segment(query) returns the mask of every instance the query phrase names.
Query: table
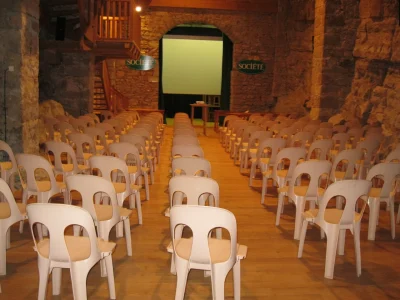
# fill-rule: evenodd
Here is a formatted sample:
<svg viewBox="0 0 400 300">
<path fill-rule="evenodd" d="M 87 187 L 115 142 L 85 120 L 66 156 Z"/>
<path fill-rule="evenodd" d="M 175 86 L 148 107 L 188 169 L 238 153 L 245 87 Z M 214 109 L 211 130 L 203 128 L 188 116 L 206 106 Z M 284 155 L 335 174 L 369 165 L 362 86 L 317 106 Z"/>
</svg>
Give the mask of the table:
<svg viewBox="0 0 400 300">
<path fill-rule="evenodd" d="M 254 113 L 238 112 L 233 112 L 226 110 L 215 110 L 214 113 L 214 129 L 218 134 L 219 126 L 219 117 L 222 116 L 235 115 L 241 118 L 247 119 Z"/>
<path fill-rule="evenodd" d="M 194 115 L 194 109 L 197 107 L 201 107 L 202 109 L 203 130 L 204 135 L 206 135 L 206 129 L 208 118 L 208 109 L 209 105 L 204 103 L 200 104 L 196 103 L 194 104 L 190 104 L 191 108 L 191 121 L 193 125 Z"/>
</svg>

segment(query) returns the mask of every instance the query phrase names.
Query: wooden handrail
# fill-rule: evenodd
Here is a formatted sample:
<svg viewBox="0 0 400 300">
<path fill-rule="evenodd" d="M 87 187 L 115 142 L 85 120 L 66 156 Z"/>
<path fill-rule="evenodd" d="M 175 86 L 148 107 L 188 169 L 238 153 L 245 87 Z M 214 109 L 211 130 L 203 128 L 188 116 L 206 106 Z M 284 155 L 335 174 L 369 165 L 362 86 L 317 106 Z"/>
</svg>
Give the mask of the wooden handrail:
<svg viewBox="0 0 400 300">
<path fill-rule="evenodd" d="M 125 110 L 128 108 L 129 104 L 129 98 L 128 98 L 120 92 L 117 90 L 111 85 L 111 81 L 109 75 L 108 67 L 106 62 L 105 60 L 101 62 L 102 66 L 101 68 L 104 90 L 105 97 L 107 102 L 108 110 L 109 110 L 115 113 L 118 113 L 118 109 L 121 108 Z"/>
</svg>

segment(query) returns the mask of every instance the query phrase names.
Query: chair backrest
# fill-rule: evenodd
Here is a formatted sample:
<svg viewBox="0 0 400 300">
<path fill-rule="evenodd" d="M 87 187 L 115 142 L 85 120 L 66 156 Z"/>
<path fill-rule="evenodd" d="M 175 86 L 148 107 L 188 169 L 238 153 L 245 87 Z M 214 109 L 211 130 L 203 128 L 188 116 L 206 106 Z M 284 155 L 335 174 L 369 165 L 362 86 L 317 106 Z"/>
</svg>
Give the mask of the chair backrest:
<svg viewBox="0 0 400 300">
<path fill-rule="evenodd" d="M 219 186 L 217 182 L 211 178 L 186 175 L 188 176 L 175 176 L 170 179 L 169 184 L 169 193 L 170 205 L 172 208 L 175 204 L 174 202 L 173 204 L 174 194 L 178 192 L 185 194 L 187 198 L 187 205 L 205 205 L 204 201 L 208 198 L 203 197 L 203 195 L 213 195 L 215 202 L 215 206 L 218 206 L 219 202 Z"/>
<path fill-rule="evenodd" d="M 128 131 L 128 134 L 131 134 L 143 136 L 146 140 L 150 140 L 151 138 L 151 132 L 148 130 L 144 128 L 134 127 Z"/>
<path fill-rule="evenodd" d="M 248 149 L 256 147 L 256 145 L 261 143 L 262 141 L 272 137 L 272 131 L 268 131 L 262 130 L 258 131 L 252 132 L 248 142 Z"/>
<path fill-rule="evenodd" d="M 4 151 L 7 154 L 8 158 L 12 165 L 12 173 L 16 172 L 18 171 L 17 166 L 17 164 L 13 151 L 9 145 L 5 142 L 1 140 L 0 141 L 0 153 Z"/>
<path fill-rule="evenodd" d="M 116 134 L 122 134 L 123 130 L 124 132 L 125 123 L 118 119 L 107 119 L 103 121 L 104 124 L 108 124 L 112 125 L 114 129 Z"/>
<path fill-rule="evenodd" d="M 324 176 L 328 177 L 330 173 L 332 165 L 329 161 L 306 161 L 297 165 L 294 170 L 292 175 L 292 179 L 289 184 L 288 196 L 293 199 L 295 196 L 295 188 L 297 180 L 300 175 L 308 175 L 309 179 L 308 188 L 305 197 L 310 198 L 308 197 L 316 198 L 318 195 L 318 188 L 320 185 L 320 179 Z"/>
<path fill-rule="evenodd" d="M 178 255 L 175 249 L 175 247 L 180 238 L 180 230 L 175 230 L 178 225 L 186 225 L 193 231 L 193 239 L 189 261 L 192 263 L 207 264 L 211 263 L 209 244 L 209 232 L 215 228 L 224 228 L 229 232 L 230 238 L 230 255 L 226 262 L 219 262 L 219 267 L 226 263 L 226 268 L 230 268 L 236 263 L 237 249 L 237 228 L 235 216 L 230 212 L 224 209 L 213 207 L 191 206 L 179 206 L 171 207 L 170 216 L 170 223 L 171 233 L 174 250 L 174 254 Z"/>
<path fill-rule="evenodd" d="M 328 187 L 319 203 L 319 209 L 317 219 L 323 220 L 329 224 L 329 220 L 325 220 L 325 211 L 329 200 L 337 196 L 341 196 L 345 198 L 345 206 L 341 217 L 338 224 L 346 226 L 346 225 L 350 226 L 353 225 L 354 221 L 357 200 L 361 197 L 368 194 L 371 187 L 371 182 L 367 180 L 345 180 L 343 181 L 335 182 Z M 364 206 L 361 212 L 361 217 L 363 213 L 365 208 L 365 202 Z"/>
<path fill-rule="evenodd" d="M 313 133 L 308 131 L 299 131 L 301 132 L 297 132 L 291 139 L 290 142 L 290 146 L 293 147 L 306 147 L 306 144 L 311 142 L 313 138 Z"/>
<path fill-rule="evenodd" d="M 276 162 L 273 167 L 272 176 L 272 177 L 275 181 L 279 183 L 280 182 L 277 178 L 278 174 L 278 170 L 280 169 L 280 162 L 283 162 L 283 165 L 285 165 L 288 159 L 289 163 L 289 167 L 287 169 L 286 178 L 291 178 L 293 172 L 300 159 L 305 159 L 306 155 L 306 151 L 305 148 L 294 147 L 290 147 L 288 148 L 284 148 L 279 151 L 276 156 Z M 282 184 L 285 185 L 286 181 L 287 180 Z"/>
<path fill-rule="evenodd" d="M 329 122 L 322 122 L 319 124 L 320 128 L 333 128 L 333 124 Z"/>
<path fill-rule="evenodd" d="M 93 138 L 96 143 L 97 140 L 100 141 L 101 146 L 102 144 L 106 149 L 107 145 L 107 144 L 105 136 L 105 130 L 101 128 L 93 127 L 87 127 L 84 129 L 84 133 L 87 134 Z"/>
<path fill-rule="evenodd" d="M 269 165 L 271 165 L 275 164 L 276 160 L 276 156 L 278 152 L 286 146 L 286 140 L 281 138 L 270 138 L 261 142 L 258 148 L 257 153 L 257 159 L 262 158 L 266 150 L 268 150 L 269 156 Z"/>
<path fill-rule="evenodd" d="M 115 140 L 115 130 L 113 126 L 109 123 L 97 123 L 96 126 L 97 128 L 101 128 L 105 133 L 106 134 L 108 139 L 113 140 Z"/>
<path fill-rule="evenodd" d="M 190 135 L 176 135 L 173 139 L 173 145 L 179 145 L 186 144 L 199 145 L 199 141 L 198 141 L 197 137 Z"/>
<path fill-rule="evenodd" d="M 347 127 L 345 125 L 341 125 L 337 124 L 339 125 L 334 125 L 332 129 L 333 129 L 333 132 L 334 134 L 339 133 L 345 133 L 347 131 Z"/>
<path fill-rule="evenodd" d="M 82 160 L 84 157 L 83 153 L 87 151 L 83 151 L 88 149 L 89 153 L 95 154 L 96 152 L 95 143 L 94 145 L 94 140 L 90 135 L 83 133 L 72 133 L 68 134 L 68 136 L 69 141 L 71 141 L 74 145 L 75 143 L 76 151 L 76 158 Z M 88 148 L 85 146 L 89 146 Z"/>
<path fill-rule="evenodd" d="M 71 125 L 75 128 L 76 131 L 81 132 L 83 133 L 85 128 L 87 127 L 87 122 L 85 120 L 81 119 L 71 119 L 70 121 Z"/>
<path fill-rule="evenodd" d="M 177 157 L 172 160 L 172 172 L 175 176 L 177 170 L 181 170 L 179 175 L 189 175 L 198 176 L 211 177 L 211 165 L 209 161 L 203 158 L 187 157 Z"/>
<path fill-rule="evenodd" d="M 350 128 L 347 132 L 348 135 L 351 142 L 352 148 L 356 148 L 357 144 L 360 140 L 363 135 L 364 131 L 364 129 L 362 128 Z"/>
<path fill-rule="evenodd" d="M 277 138 L 283 138 L 290 142 L 291 139 L 295 129 L 292 127 L 284 127 L 286 128 L 282 128 L 275 136 Z"/>
<path fill-rule="evenodd" d="M 57 129 L 60 133 L 61 137 L 61 141 L 66 142 L 67 142 L 67 136 L 68 134 L 76 132 L 76 130 L 70 123 L 66 122 L 61 122 L 56 125 L 57 127 Z"/>
<path fill-rule="evenodd" d="M 13 194 L 10 188 L 6 182 L 0 178 L 0 195 L 3 194 L 3 202 L 0 202 L 0 218 L 3 228 L 7 228 L 13 224 L 21 220 L 21 214 L 19 209 L 17 205 Z"/>
<path fill-rule="evenodd" d="M 111 205 L 113 208 L 112 213 L 109 217 L 108 221 L 112 224 L 116 224 L 120 221 L 120 217 L 118 203 L 116 194 L 115 189 L 112 183 L 108 180 L 104 178 L 98 176 L 88 175 L 73 175 L 66 178 L 66 184 L 68 192 L 76 191 L 81 194 L 82 200 L 82 208 L 88 211 L 93 219 L 96 223 L 99 221 L 96 212 L 95 208 L 94 203 L 96 197 L 101 197 L 106 195 L 110 200 Z M 102 219 L 103 222 L 107 220 Z"/>
<path fill-rule="evenodd" d="M 346 180 L 355 178 L 356 174 L 355 173 L 355 165 L 357 161 L 361 159 L 362 154 L 360 150 L 356 149 L 347 149 L 349 150 L 344 150 L 338 153 L 335 158 L 332 167 L 332 171 L 330 177 L 331 181 L 335 181 L 335 173 L 340 162 L 341 163 L 346 163 L 345 176 L 341 179 L 346 179 Z"/>
<path fill-rule="evenodd" d="M 229 115 L 225 117 L 223 123 L 223 127 L 228 127 L 229 123 L 232 121 L 240 119 L 238 116 L 234 115 Z"/>
<path fill-rule="evenodd" d="M 315 139 L 329 139 L 331 138 L 333 133 L 333 129 L 329 127 L 322 127 L 317 130 L 314 135 L 315 137 Z M 330 124 L 329 122 L 328 124 Z"/>
<path fill-rule="evenodd" d="M 194 145 L 173 145 L 171 153 L 172 157 L 197 157 L 204 158 L 204 154 L 203 150 L 200 146 Z"/>
<path fill-rule="evenodd" d="M 189 135 L 195 137 L 197 137 L 197 134 L 195 130 L 191 126 L 185 127 L 181 127 L 174 129 L 174 136 L 183 135 Z"/>
<path fill-rule="evenodd" d="M 400 178 L 400 163 L 380 163 L 373 166 L 369 171 L 366 178 L 367 180 L 371 181 L 374 177 L 379 176 L 383 179 L 384 183 L 381 189 L 380 198 L 387 198 L 393 190 L 395 184 L 395 180 Z"/>
<path fill-rule="evenodd" d="M 248 142 L 252 134 L 263 129 L 258 126 L 258 125 L 249 125 L 245 127 L 243 132 L 241 136 L 242 136 L 242 142 Z"/>
<path fill-rule="evenodd" d="M 73 165 L 73 171 L 78 174 L 79 170 L 78 165 L 75 153 L 71 145 L 61 142 L 49 141 L 45 143 L 47 153 L 52 152 L 54 156 L 54 167 L 55 171 L 59 172 L 63 172 L 63 168 L 62 157 L 63 153 L 66 153 L 71 160 Z"/>
<path fill-rule="evenodd" d="M 139 151 L 135 145 L 130 143 L 125 142 L 121 142 L 119 143 L 113 143 L 109 145 L 109 151 L 111 155 L 115 154 L 118 158 L 125 160 L 125 162 L 130 164 L 133 163 L 131 160 L 134 159 L 134 165 L 137 167 L 137 171 L 141 173 L 141 162 L 140 155 Z"/>
<path fill-rule="evenodd" d="M 93 220 L 88 211 L 82 208 L 70 205 L 60 204 L 36 203 L 27 205 L 27 212 L 29 216 L 29 222 L 36 249 L 40 249 L 37 246 L 37 240 L 34 233 L 34 224 L 42 224 L 46 226 L 49 232 L 49 246 L 48 259 L 54 261 L 67 263 L 71 260 L 65 240 L 65 229 L 71 225 L 78 225 L 84 228 L 90 240 L 90 252 L 87 257 L 82 259 L 91 267 L 100 259 L 100 253 L 98 249 L 96 232 L 94 226 Z M 38 252 L 40 255 L 40 250 Z"/>
<path fill-rule="evenodd" d="M 86 123 L 86 127 L 93 127 L 95 126 L 95 122 L 93 118 L 89 116 L 85 115 L 86 116 L 79 116 L 78 119 L 82 120 Z"/>
<path fill-rule="evenodd" d="M 50 181 L 50 189 L 47 191 L 51 191 L 53 195 L 58 193 L 57 183 L 54 175 L 52 166 L 48 160 L 41 156 L 32 154 L 17 154 L 16 159 L 20 173 L 20 177 L 23 184 L 26 184 L 29 190 L 37 192 L 39 191 L 35 174 L 36 170 L 42 169 L 46 172 L 48 177 Z M 26 173 L 26 182 L 23 181 L 24 175 L 23 177 L 20 170 L 24 169 Z"/>
<path fill-rule="evenodd" d="M 303 129 L 303 131 L 307 131 L 312 133 L 314 135 L 316 131 L 320 128 L 319 125 L 320 124 L 315 124 L 311 123 L 311 120 Z"/>
<path fill-rule="evenodd" d="M 309 148 L 307 156 L 307 160 L 314 158 L 320 160 L 326 160 L 328 159 L 329 151 L 332 149 L 333 145 L 333 141 L 330 139 L 320 139 L 322 140 L 317 140 L 312 143 Z"/>
<path fill-rule="evenodd" d="M 101 111 L 101 113 L 100 113 L 104 118 L 105 120 L 110 119 L 113 117 L 113 113 L 110 111 L 104 110 L 106 111 Z"/>
<path fill-rule="evenodd" d="M 396 148 L 398 149 L 395 149 L 388 154 L 385 160 L 385 162 L 400 162 L 400 148 Z"/>
<path fill-rule="evenodd" d="M 350 137 L 347 133 L 341 132 L 343 133 L 337 133 L 333 135 L 332 140 L 334 144 L 333 143 L 333 148 L 337 150 L 338 152 L 342 151 L 346 149 L 346 144 Z"/>
<path fill-rule="evenodd" d="M 364 161 L 363 164 L 368 167 L 372 162 L 374 160 L 378 150 L 379 150 L 380 144 L 380 140 L 378 139 L 369 138 L 367 139 L 362 141 L 358 143 L 356 149 L 360 150 L 363 153 L 362 157 Z"/>
</svg>

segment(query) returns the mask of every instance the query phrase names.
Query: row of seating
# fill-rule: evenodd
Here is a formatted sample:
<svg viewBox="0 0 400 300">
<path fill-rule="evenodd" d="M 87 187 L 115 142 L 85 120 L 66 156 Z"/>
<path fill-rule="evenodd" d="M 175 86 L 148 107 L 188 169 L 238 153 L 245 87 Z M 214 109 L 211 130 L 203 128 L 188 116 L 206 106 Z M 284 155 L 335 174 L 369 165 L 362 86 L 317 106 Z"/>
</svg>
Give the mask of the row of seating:
<svg viewBox="0 0 400 300">
<path fill-rule="evenodd" d="M 169 198 L 170 206 L 165 215 L 170 217 L 171 238 L 172 240 L 166 249 L 172 254 L 171 261 L 171 272 L 177 276 L 177 283 L 175 299 L 183 299 L 188 274 L 191 269 L 205 270 L 205 276 L 211 276 L 212 290 L 213 299 L 224 299 L 224 282 L 229 271 L 233 268 L 234 284 L 234 299 L 240 299 L 240 261 L 247 256 L 247 246 L 237 244 L 237 227 L 236 220 L 233 214 L 227 210 L 219 208 L 219 184 L 211 178 L 211 166 L 209 161 L 204 158 L 204 153 L 197 138 L 196 132 L 192 126 L 189 118 L 186 114 L 178 113 L 174 119 L 174 134 L 171 152 L 171 171 L 172 177 L 169 182 Z M 222 227 L 229 232 L 229 240 L 222 238 Z M 187 231 L 191 231 L 191 237 L 187 238 Z M 182 204 L 186 198 L 186 205 Z M 186 228 L 186 234 L 182 233 Z"/>
<path fill-rule="evenodd" d="M 384 138 L 380 129 L 372 127 L 365 130 L 356 124 L 350 124 L 334 126 L 329 123 L 305 118 L 291 119 L 284 116 L 279 117 L 254 115 L 248 121 L 229 115 L 220 129 L 220 142 L 235 163 L 239 160 L 241 174 L 245 174 L 246 170 L 250 165 L 249 185 L 252 186 L 259 169 L 262 177 L 261 201 L 263 205 L 267 189 L 267 182 L 270 178 L 277 187 L 278 197 L 276 220 L 277 227 L 283 210 L 285 196 L 296 206 L 294 239 L 301 239 L 298 256 L 301 257 L 308 222 L 317 223 L 328 236 L 325 277 L 333 279 L 334 259 L 339 238 L 339 255 L 344 253 L 344 234 L 347 228 L 354 234 L 357 258 L 357 275 L 361 274 L 359 242 L 360 222 L 367 203 L 370 213 L 369 222 L 368 239 L 374 240 L 379 214 L 380 203 L 385 202 L 390 213 L 392 238 L 395 238 L 394 200 L 395 183 L 400 174 L 400 147 L 396 144 L 392 145 L 393 151 L 388 154 L 388 138 Z M 328 202 L 334 195 L 336 199 L 336 208 L 327 207 Z M 356 210 L 356 201 L 364 194 L 363 200 L 359 203 Z M 347 205 L 342 210 L 344 196 Z M 307 202 L 310 210 L 304 210 Z M 397 218 L 400 219 L 400 207 Z M 385 162 L 381 163 L 382 158 Z"/>
<path fill-rule="evenodd" d="M 61 268 L 70 268 L 74 299 L 86 299 L 86 277 L 89 271 L 97 262 L 101 261 L 101 274 L 108 277 L 110 299 L 116 299 L 111 255 L 117 245 L 109 240 L 109 234 L 112 228 L 116 227 L 117 237 L 125 237 L 128 256 L 132 256 L 132 248 L 130 228 L 130 217 L 133 208 L 137 208 L 139 225 L 143 223 L 140 196 L 141 182 L 140 178 L 144 176 L 146 189 L 146 200 L 150 199 L 148 187 L 148 173 L 151 168 L 146 166 L 152 164 L 155 170 L 159 148 L 162 142 L 164 128 L 162 115 L 155 113 L 138 119 L 127 113 L 107 121 L 118 119 L 127 121 L 118 138 L 110 139 L 115 129 L 110 127 L 104 132 L 88 135 L 89 129 L 98 129 L 101 123 L 91 122 L 79 132 L 65 132 L 66 142 L 50 140 L 45 143 L 46 153 L 45 157 L 31 154 L 20 154 L 14 155 L 10 147 L 4 142 L 0 141 L 0 151 L 5 151 L 9 159 L 6 166 L 12 165 L 7 170 L 17 170 L 23 190 L 22 203 L 16 202 L 11 189 L 15 185 L 9 186 L 15 176 L 12 172 L 2 172 L 5 178 L 0 180 L 0 190 L 2 194 L 0 223 L 1 235 L 5 238 L 0 240 L 0 275 L 6 275 L 6 249 L 10 247 L 9 226 L 20 221 L 20 232 L 23 228 L 23 221 L 29 219 L 30 227 L 34 241 L 39 263 L 39 288 L 38 299 L 45 299 L 48 274 L 53 273 L 53 295 L 60 295 L 61 275 Z M 56 204 L 50 203 L 61 191 L 64 204 Z M 37 196 L 37 203 L 27 202 L 31 196 Z M 72 236 L 70 231 L 64 236 L 65 230 L 73 224 Z M 129 209 L 124 207 L 125 199 L 129 199 Z M 110 141 L 102 145 L 102 138 Z M 147 150 L 153 154 L 153 161 L 148 154 Z M 62 176 L 62 181 L 57 181 L 58 174 Z M 81 202 L 82 208 L 75 206 Z"/>
</svg>

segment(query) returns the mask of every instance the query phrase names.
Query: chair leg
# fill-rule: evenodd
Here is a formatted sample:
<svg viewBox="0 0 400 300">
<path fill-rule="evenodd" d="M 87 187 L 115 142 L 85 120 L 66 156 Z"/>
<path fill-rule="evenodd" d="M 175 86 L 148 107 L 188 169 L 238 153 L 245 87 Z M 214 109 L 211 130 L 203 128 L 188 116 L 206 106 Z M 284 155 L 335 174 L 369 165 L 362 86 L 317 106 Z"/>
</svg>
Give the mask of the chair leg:
<svg viewBox="0 0 400 300">
<path fill-rule="evenodd" d="M 388 203 L 389 203 L 390 215 L 391 231 L 392 239 L 395 239 L 395 225 L 396 227 L 395 221 L 394 204 L 394 199 L 390 199 Z"/>
<path fill-rule="evenodd" d="M 268 178 L 268 177 L 263 175 L 262 181 L 261 198 L 261 204 L 264 204 L 265 196 L 267 190 Z"/>
<path fill-rule="evenodd" d="M 375 236 L 378 218 L 379 216 L 379 209 L 380 207 L 379 202 L 380 204 L 379 199 L 376 199 L 371 201 L 369 207 L 370 207 L 370 211 L 368 229 L 368 240 L 375 240 Z"/>
<path fill-rule="evenodd" d="M 7 233 L 2 229 L 1 228 L 0 235 L 0 275 L 6 275 L 6 249 L 7 237 Z"/>
<path fill-rule="evenodd" d="M 141 226 L 143 223 L 141 203 L 140 194 L 138 191 L 135 196 L 136 202 L 136 206 L 138 217 L 138 222 Z"/>
<path fill-rule="evenodd" d="M 83 269 L 80 265 L 76 266 L 72 265 L 70 269 L 71 280 L 72 284 L 73 292 L 74 299 L 86 300 L 87 298 L 87 291 L 86 284 L 88 272 L 90 270 Z"/>
<path fill-rule="evenodd" d="M 188 274 L 187 265 L 185 264 L 180 264 L 175 266 L 178 268 L 176 269 L 177 273 L 177 283 L 176 287 L 175 300 L 183 300 L 184 298 L 187 280 Z"/>
<path fill-rule="evenodd" d="M 338 246 L 338 255 L 344 255 L 345 241 L 346 229 L 343 229 L 339 231 Z"/>
<path fill-rule="evenodd" d="M 278 226 L 279 226 L 280 222 L 280 218 L 282 211 L 284 199 L 285 196 L 283 195 L 285 194 L 279 193 L 278 198 L 278 205 L 277 209 L 276 220 L 275 225 Z"/>
<path fill-rule="evenodd" d="M 38 257 L 39 280 L 38 300 L 45 300 L 46 298 L 46 293 L 48 281 L 49 271 L 49 266 L 50 262 L 49 260 Z"/>
<path fill-rule="evenodd" d="M 304 245 L 306 233 L 307 232 L 308 222 L 307 220 L 304 220 L 302 225 L 300 237 L 298 253 L 298 258 L 301 258 L 302 256 Z"/>
<path fill-rule="evenodd" d="M 360 241 L 360 231 L 361 223 L 359 222 L 354 224 L 354 243 L 356 260 L 356 264 L 357 276 L 360 276 L 361 274 L 361 260 Z"/>
<path fill-rule="evenodd" d="M 149 201 L 150 199 L 149 187 L 149 183 L 148 174 L 146 173 L 143 174 L 144 179 L 145 191 L 146 196 L 146 200 Z"/>
<path fill-rule="evenodd" d="M 300 233 L 302 221 L 302 215 L 304 211 L 305 200 L 298 200 L 297 202 L 296 209 L 295 222 L 294 239 L 298 240 L 300 236 Z"/>
<path fill-rule="evenodd" d="M 233 268 L 233 272 L 234 290 L 234 299 L 236 300 L 240 300 L 241 290 L 241 272 L 240 274 L 241 269 L 240 264 L 241 264 L 241 260 L 239 259 L 236 263 Z"/>
<path fill-rule="evenodd" d="M 336 196 L 336 208 L 338 209 L 342 209 L 343 203 L 343 197 L 341 196 Z"/>
<path fill-rule="evenodd" d="M 130 225 L 130 221 L 128 216 L 127 218 L 123 220 L 123 222 L 125 233 L 126 244 L 127 248 L 127 252 L 128 256 L 132 256 L 132 245 L 131 238 Z"/>
<path fill-rule="evenodd" d="M 52 285 L 53 295 L 60 295 L 61 290 L 62 274 L 62 269 L 60 268 L 53 268 L 52 273 Z"/>
<path fill-rule="evenodd" d="M 327 234 L 327 246 L 325 264 L 325 273 L 324 277 L 329 279 L 333 279 L 334 268 L 338 241 L 338 236 L 339 234 L 335 229 Z"/>
<path fill-rule="evenodd" d="M 399 224 L 400 222 L 400 204 L 399 206 L 397 216 L 396 223 Z"/>
<path fill-rule="evenodd" d="M 218 268 L 214 268 L 212 276 L 211 275 L 212 287 L 213 299 L 225 299 L 224 296 L 224 285 L 227 274 L 228 273 L 224 270 L 219 270 Z"/>
<path fill-rule="evenodd" d="M 107 278 L 108 282 L 109 292 L 110 299 L 116 299 L 115 283 L 114 279 L 113 264 L 112 259 L 112 255 L 108 255 L 110 256 L 107 256 L 103 259 L 105 262 L 107 270 Z"/>
</svg>

